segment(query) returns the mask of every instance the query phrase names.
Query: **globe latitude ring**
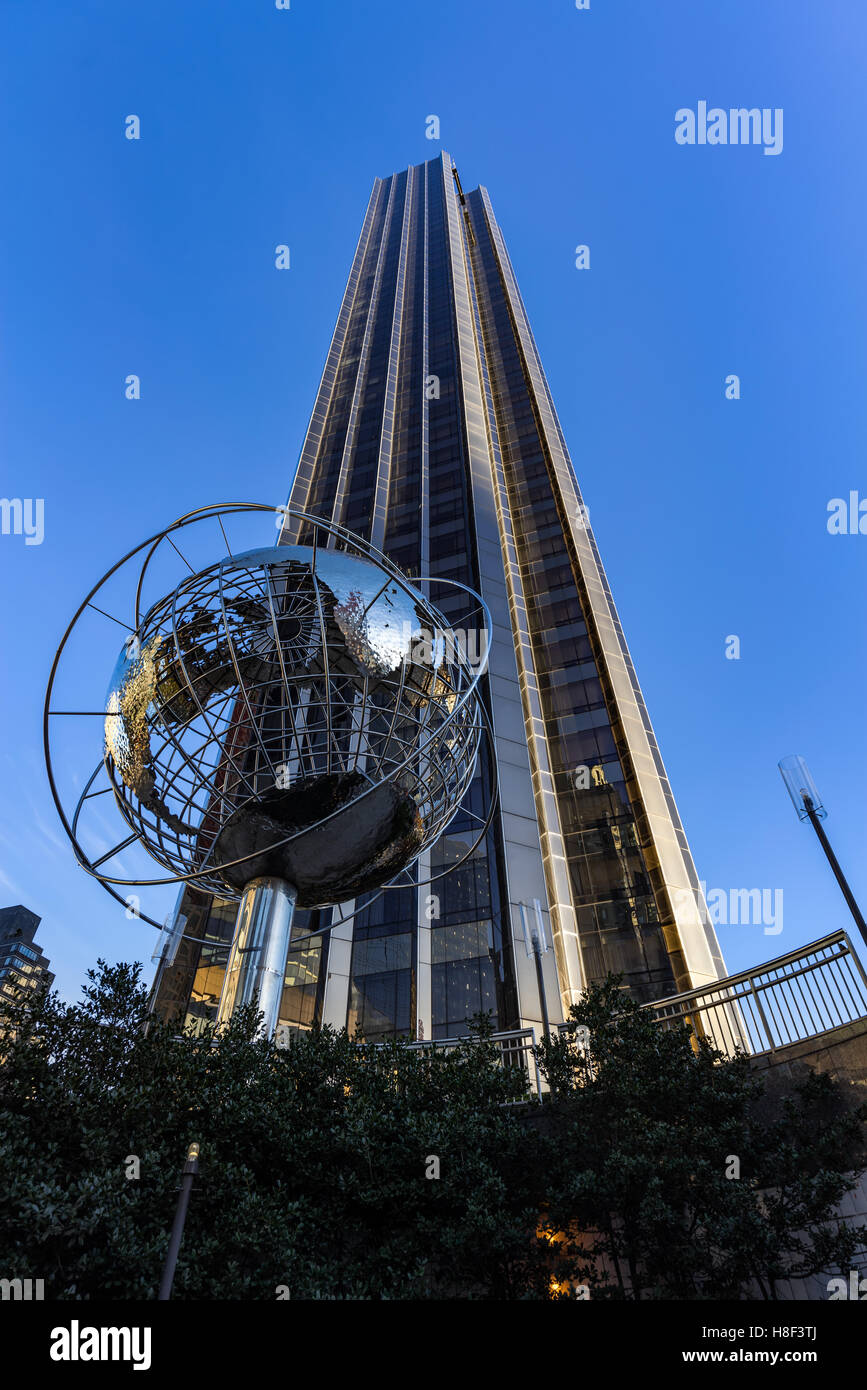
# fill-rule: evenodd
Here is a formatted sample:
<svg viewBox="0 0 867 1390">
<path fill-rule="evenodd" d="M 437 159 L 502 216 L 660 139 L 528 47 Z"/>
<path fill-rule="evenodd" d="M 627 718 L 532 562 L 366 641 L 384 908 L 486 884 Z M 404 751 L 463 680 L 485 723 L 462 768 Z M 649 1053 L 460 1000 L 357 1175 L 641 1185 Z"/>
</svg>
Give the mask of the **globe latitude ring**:
<svg viewBox="0 0 867 1390">
<path fill-rule="evenodd" d="M 292 883 L 300 907 L 325 907 L 382 887 L 406 870 L 438 838 L 454 815 L 474 775 L 482 730 L 490 727 L 477 691 L 487 654 L 490 617 L 480 597 L 459 583 L 485 624 L 481 649 L 469 655 L 433 603 L 374 547 L 340 527 L 286 508 L 281 511 L 312 536 L 313 545 L 281 545 L 232 554 L 189 574 L 141 614 L 144 576 L 160 543 L 182 527 L 239 512 L 275 510 L 251 503 L 194 512 L 132 551 L 109 574 L 145 550 L 136 588 L 131 632 L 118 657 L 105 704 L 104 768 L 117 807 L 136 839 L 172 877 L 162 880 L 122 878 L 107 871 L 79 843 L 76 832 L 92 777 L 69 825 L 55 785 L 47 728 L 51 699 L 58 660 L 78 618 L 104 581 L 94 587 L 69 626 L 54 662 L 46 702 L 46 751 L 52 790 L 80 863 L 109 885 L 187 881 L 222 896 L 239 897 L 252 878 L 277 877 Z"/>
</svg>

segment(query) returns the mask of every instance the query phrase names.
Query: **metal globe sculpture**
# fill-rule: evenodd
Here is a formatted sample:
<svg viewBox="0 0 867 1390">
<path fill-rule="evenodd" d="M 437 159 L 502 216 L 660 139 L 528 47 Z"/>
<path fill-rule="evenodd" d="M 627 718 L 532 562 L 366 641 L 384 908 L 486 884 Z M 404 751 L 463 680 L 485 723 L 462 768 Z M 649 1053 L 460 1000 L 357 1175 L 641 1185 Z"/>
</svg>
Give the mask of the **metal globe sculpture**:
<svg viewBox="0 0 867 1390">
<path fill-rule="evenodd" d="M 74 625 L 86 607 L 103 613 L 89 594 L 60 645 L 46 697 L 46 751 L 52 791 L 81 864 L 109 885 L 180 882 L 241 901 L 219 1017 L 224 1020 L 240 1004 L 254 999 L 263 1010 L 269 1033 L 276 1023 L 294 906 L 326 909 L 381 889 L 409 870 L 452 820 L 474 776 L 486 716 L 478 692 L 491 624 L 481 599 L 466 590 L 485 629 L 471 654 L 427 596 L 362 539 L 318 518 L 289 513 L 311 542 L 231 552 L 200 569 L 190 565 L 171 536 L 186 525 L 217 518 L 225 538 L 224 518 L 252 507 L 204 508 L 137 548 L 120 565 L 143 554 L 126 638 L 110 679 L 104 706 L 102 759 L 68 820 L 56 787 L 49 724 L 56 713 L 51 701 L 58 663 Z M 129 832 L 118 848 L 137 840 L 169 875 L 164 880 L 125 879 L 103 867 L 112 855 L 95 856 L 82 845 L 81 819 L 89 800 L 108 791 Z M 187 567 L 177 582 L 144 608 L 143 587 L 157 549 L 166 539 Z"/>
<path fill-rule="evenodd" d="M 302 907 L 323 907 L 382 885 L 434 840 L 461 800 L 474 770 L 481 729 L 472 673 L 453 644 L 447 656 L 446 622 L 421 593 L 391 576 L 370 559 L 320 547 L 278 546 L 228 558 L 185 580 L 144 615 L 135 636 L 124 645 L 108 690 L 105 727 L 107 765 L 121 812 L 156 860 L 181 877 L 195 872 L 198 886 L 226 895 L 243 890 L 250 878 L 270 874 L 290 879 Z"/>
</svg>

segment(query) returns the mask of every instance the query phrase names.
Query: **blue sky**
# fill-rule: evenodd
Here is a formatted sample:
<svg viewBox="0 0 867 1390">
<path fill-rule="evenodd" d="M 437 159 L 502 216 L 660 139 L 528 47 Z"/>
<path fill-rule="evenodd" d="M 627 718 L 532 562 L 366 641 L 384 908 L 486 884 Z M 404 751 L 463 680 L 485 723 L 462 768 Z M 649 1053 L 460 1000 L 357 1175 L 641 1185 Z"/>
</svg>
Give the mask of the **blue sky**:
<svg viewBox="0 0 867 1390">
<path fill-rule="evenodd" d="M 126 550 L 182 512 L 205 503 L 244 499 L 280 503 L 287 495 L 373 178 L 449 149 L 467 189 L 485 183 L 503 228 L 700 875 L 710 887 L 783 889 L 783 931 L 769 935 L 761 925 L 719 926 L 724 956 L 734 971 L 852 923 L 809 827 L 798 825 L 775 765 L 782 754 L 805 754 L 831 813 L 825 825 L 864 905 L 866 536 L 827 534 L 828 500 L 867 490 L 865 459 L 865 167 L 867 10 L 853 0 L 730 0 L 724 7 L 685 0 L 593 0 L 587 12 L 567 0 L 438 0 L 293 0 L 288 13 L 267 0 L 152 0 L 146 5 L 11 1 L 0 18 L 3 185 L 0 400 L 0 493 L 45 501 L 43 544 L 0 535 L 0 629 L 4 650 L 0 747 L 0 904 L 22 901 L 44 917 L 40 938 L 69 998 L 96 957 L 150 959 L 155 933 L 130 920 L 74 863 L 53 809 L 41 760 L 41 702 L 54 648 L 72 611 L 98 576 Z M 784 109 L 784 150 L 772 158 L 756 147 L 677 145 L 676 109 L 707 104 Z M 290 244 L 292 270 L 274 269 L 276 244 Z M 127 374 L 141 376 L 141 400 L 124 399 Z M 141 117 L 141 140 L 124 139 L 126 115 Z M 576 244 L 591 246 L 590 270 L 575 270 Z M 427 115 L 440 116 L 442 141 L 425 139 Z M 725 400 L 727 374 L 741 377 L 741 399 Z M 740 660 L 725 659 L 727 636 L 740 637 Z M 106 681 L 116 655 L 112 637 L 104 652 Z M 175 895 L 153 901 L 161 917 Z"/>
</svg>

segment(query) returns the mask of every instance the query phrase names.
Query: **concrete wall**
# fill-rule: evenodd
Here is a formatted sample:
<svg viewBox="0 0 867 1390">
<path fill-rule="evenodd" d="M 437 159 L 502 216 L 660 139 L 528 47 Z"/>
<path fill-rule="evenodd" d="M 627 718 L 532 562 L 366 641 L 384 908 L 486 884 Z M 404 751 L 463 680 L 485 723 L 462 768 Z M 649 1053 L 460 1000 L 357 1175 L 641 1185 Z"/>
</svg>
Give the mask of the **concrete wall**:
<svg viewBox="0 0 867 1390">
<path fill-rule="evenodd" d="M 818 1037 L 757 1056 L 753 1061 L 754 1068 L 761 1074 L 771 1098 L 781 1097 L 802 1079 L 808 1069 L 829 1074 L 839 1082 L 842 1101 L 852 1108 L 867 1103 L 867 1020 L 863 1019 L 823 1033 Z M 778 1297 L 787 1300 L 825 1300 L 829 1298 L 828 1281 L 837 1271 L 829 1271 L 825 1277 L 786 1281 L 778 1286 Z M 867 1172 L 862 1171 L 857 1188 L 845 1198 L 839 1210 L 841 1217 L 849 1223 L 867 1227 Z M 867 1255 L 861 1253 L 855 1267 L 860 1279 L 867 1279 Z M 867 1167 L 867 1152 L 855 1156 L 861 1169 Z M 848 1280 L 849 1271 L 840 1271 Z M 861 1293 L 867 1298 L 867 1287 Z"/>
</svg>

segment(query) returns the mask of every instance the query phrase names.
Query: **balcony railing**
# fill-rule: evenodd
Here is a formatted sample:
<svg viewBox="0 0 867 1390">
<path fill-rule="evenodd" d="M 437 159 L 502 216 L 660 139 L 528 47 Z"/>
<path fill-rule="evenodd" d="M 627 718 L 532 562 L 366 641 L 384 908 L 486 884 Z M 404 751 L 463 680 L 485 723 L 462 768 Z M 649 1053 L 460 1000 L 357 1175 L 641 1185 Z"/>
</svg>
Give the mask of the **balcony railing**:
<svg viewBox="0 0 867 1390">
<path fill-rule="evenodd" d="M 531 1027 L 526 1029 L 498 1032 L 491 1035 L 491 1041 L 497 1046 L 500 1064 L 506 1069 L 515 1073 L 520 1084 L 516 1086 L 516 1101 L 508 1103 L 519 1103 L 527 1099 L 527 1089 L 532 1097 L 539 1097 L 541 1088 L 540 1074 L 534 1051 L 536 1044 L 535 1030 Z M 406 1050 L 422 1054 L 434 1051 L 445 1051 L 467 1042 L 469 1035 L 444 1039 L 411 1041 L 404 1044 Z"/>
<path fill-rule="evenodd" d="M 686 1022 L 728 1056 L 738 1048 L 753 1054 L 770 1053 L 790 1044 L 811 1039 L 833 1029 L 867 1018 L 867 974 L 846 933 L 841 930 L 756 968 L 733 975 L 693 990 L 643 1005 L 664 1028 Z M 536 1031 L 531 1027 L 492 1034 L 502 1064 L 524 1082 L 524 1093 L 538 1099 L 547 1089 L 535 1057 Z M 422 1056 L 434 1050 L 448 1050 L 467 1040 L 469 1034 L 443 1039 L 404 1042 L 403 1046 Z"/>
<path fill-rule="evenodd" d="M 837 931 L 808 946 L 793 951 L 759 967 L 727 977 L 719 982 L 645 1005 L 663 1026 L 686 1021 L 728 1055 L 738 1047 L 755 1054 L 774 1051 L 791 1043 L 811 1039 L 827 1031 L 867 1017 L 867 975 L 845 931 Z"/>
<path fill-rule="evenodd" d="M 837 1027 L 867 1018 L 867 975 L 844 930 L 754 968 L 705 986 L 644 1005 L 662 1027 L 688 1022 L 699 1036 L 705 1036 L 727 1056 L 739 1048 L 755 1055 L 812 1038 Z M 531 1096 L 538 1099 L 547 1089 L 534 1054 L 536 1036 L 533 1027 L 493 1034 L 503 1067 L 518 1070 Z M 407 1042 L 407 1049 L 423 1055 L 432 1050 L 448 1050 L 467 1040 L 466 1036 L 445 1039 Z"/>
</svg>

